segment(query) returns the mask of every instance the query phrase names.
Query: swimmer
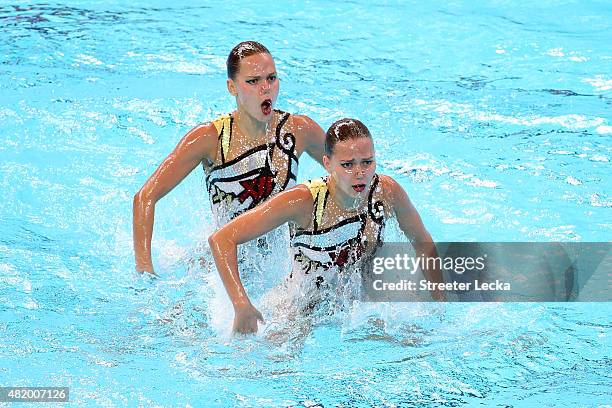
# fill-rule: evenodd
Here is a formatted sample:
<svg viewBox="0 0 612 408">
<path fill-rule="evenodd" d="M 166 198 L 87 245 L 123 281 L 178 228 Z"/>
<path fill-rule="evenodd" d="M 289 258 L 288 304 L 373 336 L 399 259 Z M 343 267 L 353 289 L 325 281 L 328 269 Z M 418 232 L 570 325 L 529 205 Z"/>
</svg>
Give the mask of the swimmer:
<svg viewBox="0 0 612 408">
<path fill-rule="evenodd" d="M 227 89 L 236 101 L 237 107 L 234 112 L 217 118 L 211 122 L 199 125 L 189 131 L 134 196 L 133 205 L 133 236 L 136 266 L 136 271 L 154 274 L 151 247 L 156 203 L 176 186 L 194 169 L 202 162 L 213 214 L 217 228 L 244 212 L 253 208 L 280 192 L 295 185 L 298 168 L 298 158 L 305 152 L 322 164 L 325 133 L 320 126 L 307 116 L 293 115 L 274 108 L 279 92 L 279 80 L 273 57 L 266 47 L 254 41 L 247 41 L 236 45 L 229 54 L 227 61 Z"/>
<path fill-rule="evenodd" d="M 235 314 L 233 330 L 239 333 L 252 333 L 258 331 L 258 321 L 263 322 L 262 314 L 253 306 L 241 282 L 236 254 L 238 245 L 254 239 L 284 224 L 289 222 L 293 267 L 288 279 L 299 279 L 302 286 L 310 289 L 323 288 L 333 280 L 333 274 L 341 273 L 362 260 L 368 259 L 382 243 L 383 229 L 388 218 L 396 217 L 400 228 L 413 244 L 417 252 L 433 257 L 438 257 L 431 237 L 425 228 L 417 211 L 411 203 L 404 189 L 391 177 L 376 173 L 375 153 L 371 134 L 363 123 L 355 119 L 341 119 L 330 126 L 326 136 L 323 163 L 329 176 L 299 185 L 278 194 L 263 204 L 231 221 L 210 236 L 209 241 L 216 265 L 234 308 Z M 425 270 L 426 276 L 431 282 L 443 282 L 440 270 Z M 436 300 L 445 300 L 442 292 L 435 290 L 431 295 Z"/>
</svg>

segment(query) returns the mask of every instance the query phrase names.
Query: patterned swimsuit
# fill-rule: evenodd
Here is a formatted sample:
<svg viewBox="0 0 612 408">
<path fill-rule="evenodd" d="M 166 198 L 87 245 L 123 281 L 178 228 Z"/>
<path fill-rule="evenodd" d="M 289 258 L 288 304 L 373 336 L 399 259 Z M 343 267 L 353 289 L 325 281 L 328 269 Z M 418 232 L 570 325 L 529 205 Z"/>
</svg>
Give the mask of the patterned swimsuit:
<svg viewBox="0 0 612 408">
<path fill-rule="evenodd" d="M 319 179 L 306 183 L 310 190 L 314 201 L 311 224 L 306 230 L 294 225 L 290 226 L 291 252 L 293 259 L 293 266 L 290 279 L 305 280 L 315 284 L 318 289 L 331 279 L 335 279 L 337 274 L 364 261 L 373 254 L 381 243 L 385 224 L 390 215 L 390 210 L 384 202 L 382 188 L 378 175 L 375 175 L 368 195 L 367 207 L 357 212 L 340 211 L 336 210 L 336 216 L 327 215 L 329 192 L 326 178 Z"/>
<path fill-rule="evenodd" d="M 228 160 L 228 155 L 234 131 L 234 119 L 231 114 L 222 116 L 213 121 L 219 135 L 219 139 L 216 162 L 206 170 L 206 184 L 211 202 L 211 206 L 217 227 L 222 226 L 240 214 L 253 208 L 277 193 L 295 185 L 298 166 L 298 160 L 295 149 L 295 137 L 289 130 L 292 126 L 292 118 L 290 114 L 275 109 L 275 114 L 277 119 L 274 134 L 264 143 L 250 149 L 236 157 Z"/>
</svg>

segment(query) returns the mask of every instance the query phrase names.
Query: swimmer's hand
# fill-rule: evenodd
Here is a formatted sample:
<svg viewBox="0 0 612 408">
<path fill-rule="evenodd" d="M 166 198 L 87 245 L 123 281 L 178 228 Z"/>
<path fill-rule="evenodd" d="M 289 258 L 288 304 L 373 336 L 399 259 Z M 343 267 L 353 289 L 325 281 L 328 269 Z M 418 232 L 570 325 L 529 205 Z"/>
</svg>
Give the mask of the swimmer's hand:
<svg viewBox="0 0 612 408">
<path fill-rule="evenodd" d="M 235 315 L 233 327 L 233 333 L 247 334 L 256 333 L 258 329 L 257 320 L 261 321 L 261 323 L 265 323 L 262 315 L 249 301 L 249 303 L 237 306 L 235 306 Z"/>
<path fill-rule="evenodd" d="M 142 274 L 145 272 L 149 273 L 153 277 L 158 277 L 159 279 L 159 275 L 156 273 L 155 272 L 152 265 L 145 266 L 139 265 L 136 266 L 136 271 L 141 274 Z"/>
</svg>

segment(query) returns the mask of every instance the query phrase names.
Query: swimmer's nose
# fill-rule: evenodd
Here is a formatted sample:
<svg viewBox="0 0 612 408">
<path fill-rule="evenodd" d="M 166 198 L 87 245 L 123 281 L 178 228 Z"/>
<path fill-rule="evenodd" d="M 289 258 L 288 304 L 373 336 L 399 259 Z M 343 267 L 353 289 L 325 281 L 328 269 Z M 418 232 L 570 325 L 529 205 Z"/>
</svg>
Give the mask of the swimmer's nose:
<svg viewBox="0 0 612 408">
<path fill-rule="evenodd" d="M 371 166 L 368 164 L 360 164 L 362 165 L 357 164 L 355 167 L 354 173 L 356 178 L 360 180 L 365 178 L 365 176 Z"/>
<path fill-rule="evenodd" d="M 261 81 L 261 84 L 260 93 L 264 95 L 269 93 L 271 88 L 271 84 L 267 81 Z"/>
</svg>

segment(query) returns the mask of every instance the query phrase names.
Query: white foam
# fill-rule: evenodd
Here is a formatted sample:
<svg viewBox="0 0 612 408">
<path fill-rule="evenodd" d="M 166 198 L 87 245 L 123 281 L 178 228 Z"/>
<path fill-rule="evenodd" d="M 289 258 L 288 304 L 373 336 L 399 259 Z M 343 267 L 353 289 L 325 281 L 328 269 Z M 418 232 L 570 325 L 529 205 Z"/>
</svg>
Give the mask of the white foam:
<svg viewBox="0 0 612 408">
<path fill-rule="evenodd" d="M 476 223 L 476 220 L 467 218 L 457 217 L 447 217 L 441 219 L 441 222 L 445 224 L 465 224 L 467 225 Z"/>
<path fill-rule="evenodd" d="M 590 158 L 589 159 L 590 161 L 599 162 L 609 162 L 609 160 L 607 156 L 603 155 L 594 155 Z"/>
<path fill-rule="evenodd" d="M 6 277 L 6 275 L 4 274 L 15 271 L 15 267 L 11 264 L 4 263 L 0 263 L 0 272 L 2 273 L 0 276 L 0 281 L 3 281 Z"/>
<path fill-rule="evenodd" d="M 110 362 L 102 360 L 98 360 L 97 362 L 96 360 L 96 364 L 105 367 L 116 367 L 118 364 L 115 362 Z"/>
<path fill-rule="evenodd" d="M 568 52 L 563 50 L 563 48 L 555 48 L 549 49 L 546 53 L 546 55 L 559 58 L 567 56 L 567 60 L 575 62 L 584 62 L 588 61 L 588 58 L 583 56 L 579 55 L 579 52 L 573 51 Z"/>
<path fill-rule="evenodd" d="M 452 171 L 447 167 L 426 154 L 418 154 L 409 159 L 397 160 L 399 159 L 383 161 L 383 165 L 392 169 L 400 174 L 405 174 L 409 176 L 413 182 L 422 182 L 434 176 L 439 176 L 447 174 L 452 178 L 464 181 L 466 185 L 488 188 L 495 188 L 499 186 L 497 182 L 490 180 L 482 179 L 470 173 L 464 173 L 459 170 Z M 425 161 L 434 163 L 423 163 Z"/>
<path fill-rule="evenodd" d="M 572 56 L 568 58 L 570 61 L 577 62 L 587 62 L 588 60 L 588 58 L 581 56 Z"/>
<path fill-rule="evenodd" d="M 564 49 L 560 48 L 555 48 L 553 49 L 549 49 L 546 53 L 547 55 L 557 57 L 561 57 L 565 56 L 565 54 L 562 50 Z"/>
<path fill-rule="evenodd" d="M 581 81 L 584 82 L 588 83 L 591 85 L 599 91 L 607 91 L 612 89 L 612 80 L 606 79 L 601 75 L 596 75 L 595 77 L 591 78 L 585 78 Z"/>
<path fill-rule="evenodd" d="M 452 118 L 441 114 L 458 114 L 464 119 L 471 119 L 483 122 L 496 122 L 524 126 L 557 125 L 569 129 L 583 129 L 596 128 L 599 133 L 608 133 L 612 130 L 606 123 L 606 119 L 599 117 L 591 117 L 579 114 L 570 114 L 555 116 L 509 116 L 493 112 L 488 112 L 475 110 L 472 105 L 463 103 L 455 103 L 445 100 L 435 100 L 428 102 L 418 99 L 411 102 L 413 106 L 418 105 L 423 106 L 423 109 L 440 113 L 440 117 L 432 119 L 433 124 L 443 126 L 452 126 Z M 601 87 L 601 89 L 612 89 L 612 81 L 605 81 L 601 80 L 592 83 Z"/>
<path fill-rule="evenodd" d="M 138 168 L 127 166 L 129 167 L 115 169 L 112 174 L 115 177 L 129 177 L 138 174 L 140 170 Z"/>
<path fill-rule="evenodd" d="M 4 119 L 5 118 L 9 117 L 17 119 L 19 119 L 19 115 L 14 111 L 8 108 L 4 107 L 0 107 L 0 118 Z"/>
<path fill-rule="evenodd" d="M 216 333 L 218 337 L 228 339 L 232 336 L 232 328 L 234 316 L 234 311 L 233 306 L 220 277 L 216 270 L 212 273 L 207 275 L 206 278 L 208 287 L 213 290 L 213 295 L 209 301 L 208 307 L 210 308 L 211 327 Z"/>
<path fill-rule="evenodd" d="M 139 129 L 135 127 L 128 127 L 128 132 L 133 135 L 137 136 L 142 139 L 145 143 L 150 145 L 155 143 L 153 139 L 148 133 L 143 130 Z"/>
<path fill-rule="evenodd" d="M 601 118 L 589 118 L 585 115 L 573 114 L 563 115 L 550 117 L 546 116 L 540 117 L 515 117 L 498 114 L 493 114 L 485 112 L 477 112 L 473 115 L 475 119 L 486 122 L 492 121 L 527 126 L 535 126 L 547 124 L 555 124 L 568 129 L 584 129 L 596 127 L 605 123 L 605 119 Z"/>
<path fill-rule="evenodd" d="M 612 134 L 612 126 L 606 125 L 601 125 L 603 126 L 598 126 L 595 130 L 597 133 L 602 134 Z"/>
<path fill-rule="evenodd" d="M 211 71 L 207 66 L 200 64 L 192 62 L 187 62 L 183 61 L 172 65 L 169 67 L 164 65 L 164 68 L 170 68 L 166 70 L 175 72 L 205 74 L 211 72 Z"/>
<path fill-rule="evenodd" d="M 439 176 L 450 172 L 450 169 L 427 154 L 419 153 L 408 159 L 402 159 L 386 160 L 382 162 L 385 167 L 391 168 L 401 174 L 408 174 L 416 172 L 423 172 L 430 173 L 436 176 Z"/>
<path fill-rule="evenodd" d="M 33 310 L 39 308 L 39 306 L 35 300 L 30 298 L 22 305 L 27 309 Z"/>
<path fill-rule="evenodd" d="M 590 205 L 594 207 L 606 207 L 604 208 L 612 207 L 612 200 L 610 200 L 606 198 L 602 198 L 599 194 L 595 193 L 589 197 Z"/>
<path fill-rule="evenodd" d="M 76 63 L 79 63 L 87 65 L 103 65 L 104 63 L 96 58 L 92 56 L 84 54 L 79 54 L 75 60 Z"/>
<path fill-rule="evenodd" d="M 147 61 L 147 63 L 142 65 L 141 69 L 148 71 L 161 71 L 176 72 L 196 74 L 204 74 L 213 72 L 217 70 L 217 67 L 211 69 L 207 64 L 191 60 L 186 60 L 184 56 L 172 54 L 145 54 L 144 57 Z M 139 54 L 129 54 L 128 57 L 139 56 Z M 215 60 L 215 65 L 218 65 Z"/>
<path fill-rule="evenodd" d="M 161 267 L 165 269 L 171 268 L 173 264 L 175 265 L 187 256 L 187 250 L 176 243 L 176 241 L 160 238 L 155 240 L 154 249 L 160 254 L 158 259 Z"/>
<path fill-rule="evenodd" d="M 80 179 L 79 178 L 79 183 L 83 185 L 90 186 L 94 184 L 95 182 L 95 180 L 91 177 L 85 177 Z"/>
<path fill-rule="evenodd" d="M 529 231 L 529 230 L 524 231 L 527 235 L 532 236 L 542 236 L 552 241 L 579 241 L 581 237 L 575 230 L 575 225 L 560 225 L 560 226 L 548 228 L 538 228 L 534 230 Z"/>
<path fill-rule="evenodd" d="M 490 180 L 483 180 L 476 177 L 473 177 L 470 181 L 465 184 L 467 184 L 472 186 L 490 188 L 496 188 L 499 184 L 495 182 Z"/>
<path fill-rule="evenodd" d="M 568 184 L 573 185 L 581 185 L 582 183 L 581 181 L 571 176 L 568 176 L 565 180 Z"/>
</svg>

